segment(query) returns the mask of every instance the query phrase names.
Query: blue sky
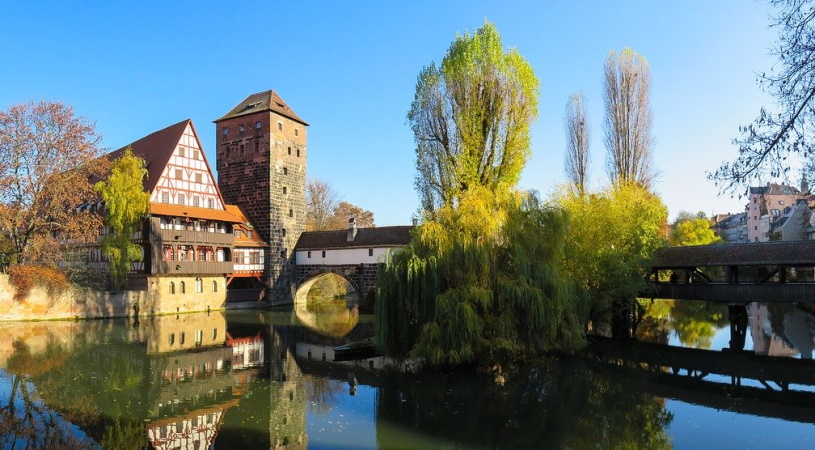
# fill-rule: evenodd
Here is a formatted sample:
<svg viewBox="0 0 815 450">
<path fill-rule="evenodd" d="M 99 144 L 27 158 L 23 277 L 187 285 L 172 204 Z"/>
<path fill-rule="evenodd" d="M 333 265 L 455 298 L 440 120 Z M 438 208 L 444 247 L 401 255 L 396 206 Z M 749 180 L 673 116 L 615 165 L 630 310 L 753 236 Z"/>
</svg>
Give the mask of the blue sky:
<svg viewBox="0 0 815 450">
<path fill-rule="evenodd" d="M 564 108 L 569 95 L 583 89 L 587 100 L 592 152 L 591 183 L 594 189 L 605 185 L 603 133 L 602 64 L 609 50 L 630 47 L 644 55 L 651 64 L 656 166 L 661 173 L 656 186 L 673 217 L 681 209 L 710 212 L 742 212 L 745 201 L 718 195 L 704 174 L 737 155 L 731 141 L 738 133 L 738 125 L 750 123 L 762 105 L 772 106 L 772 99 L 759 90 L 755 73 L 771 69 L 775 59 L 767 55 L 777 35 L 768 28 L 769 5 L 748 0 L 650 1 L 489 2 L 485 1 L 321 2 L 248 2 L 16 2 L 4 5 L 0 26 L 0 40 L 5 43 L 0 68 L 0 109 L 25 101 L 58 100 L 74 106 L 76 113 L 95 122 L 107 148 L 115 149 L 184 118 L 192 118 L 214 168 L 214 120 L 252 93 L 274 88 L 309 125 L 308 176 L 329 182 L 344 199 L 374 212 L 378 225 L 407 224 L 419 205 L 414 188 L 414 144 L 405 120 L 419 71 L 432 61 L 439 62 L 457 33 L 476 30 L 486 18 L 497 26 L 506 47 L 515 47 L 532 64 L 541 82 L 539 118 L 532 128 L 532 157 L 524 170 L 520 186 L 547 194 L 563 181 Z"/>
</svg>

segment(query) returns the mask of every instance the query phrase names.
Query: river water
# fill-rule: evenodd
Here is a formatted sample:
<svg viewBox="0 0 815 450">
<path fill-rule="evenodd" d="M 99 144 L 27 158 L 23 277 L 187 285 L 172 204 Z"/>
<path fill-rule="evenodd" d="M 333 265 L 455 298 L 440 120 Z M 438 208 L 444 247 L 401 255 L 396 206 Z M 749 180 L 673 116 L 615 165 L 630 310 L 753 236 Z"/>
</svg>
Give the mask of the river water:
<svg viewBox="0 0 815 450">
<path fill-rule="evenodd" d="M 150 319 L 0 324 L 0 448 L 312 448 L 813 448 L 815 444 L 815 366 L 811 365 L 815 343 L 815 317 L 806 308 L 753 304 L 739 310 L 700 302 L 645 301 L 646 315 L 637 330 L 638 342 L 612 343 L 599 339 L 584 355 L 546 359 L 530 365 L 460 373 L 418 371 L 412 362 L 393 363 L 380 358 L 341 363 L 334 361 L 333 347 L 371 336 L 373 319 L 344 304 L 268 312 L 242 311 L 155 317 Z M 387 364 L 397 364 L 398 371 L 380 370 Z"/>
</svg>

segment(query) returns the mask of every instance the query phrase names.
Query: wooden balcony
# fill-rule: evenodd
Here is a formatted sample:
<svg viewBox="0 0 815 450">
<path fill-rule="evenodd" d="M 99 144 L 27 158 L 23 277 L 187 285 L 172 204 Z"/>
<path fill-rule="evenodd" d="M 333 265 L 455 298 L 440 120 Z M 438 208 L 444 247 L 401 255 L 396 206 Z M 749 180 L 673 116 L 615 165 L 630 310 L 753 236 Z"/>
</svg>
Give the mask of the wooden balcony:
<svg viewBox="0 0 815 450">
<path fill-rule="evenodd" d="M 177 243 L 182 244 L 197 244 L 232 247 L 234 241 L 234 235 L 230 233 L 221 233 L 217 232 L 213 233 L 206 231 L 159 229 L 158 234 L 159 239 L 165 244 Z"/>
</svg>

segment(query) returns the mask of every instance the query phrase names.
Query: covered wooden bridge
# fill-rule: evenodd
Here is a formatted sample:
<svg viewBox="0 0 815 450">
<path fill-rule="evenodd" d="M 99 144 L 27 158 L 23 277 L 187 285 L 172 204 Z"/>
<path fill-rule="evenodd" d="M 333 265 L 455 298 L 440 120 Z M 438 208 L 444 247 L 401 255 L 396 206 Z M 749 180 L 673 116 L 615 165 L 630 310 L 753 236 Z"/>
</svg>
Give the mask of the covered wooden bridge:
<svg viewBox="0 0 815 450">
<path fill-rule="evenodd" d="M 798 241 L 777 241 L 773 242 L 679 247 L 667 247 L 657 253 L 653 262 L 650 292 L 644 292 L 642 297 L 709 301 L 730 303 L 763 302 L 788 302 L 815 303 L 815 240 Z"/>
</svg>

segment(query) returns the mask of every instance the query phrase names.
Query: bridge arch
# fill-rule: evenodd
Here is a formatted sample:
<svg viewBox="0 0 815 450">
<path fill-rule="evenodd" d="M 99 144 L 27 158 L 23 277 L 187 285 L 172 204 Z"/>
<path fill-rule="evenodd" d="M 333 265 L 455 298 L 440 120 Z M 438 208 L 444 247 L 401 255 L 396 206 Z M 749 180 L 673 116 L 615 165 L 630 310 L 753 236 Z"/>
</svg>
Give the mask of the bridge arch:
<svg viewBox="0 0 815 450">
<path fill-rule="evenodd" d="M 304 304 L 308 302 L 309 296 L 315 294 L 314 289 L 325 290 L 333 287 L 337 289 L 335 293 L 326 292 L 327 295 L 338 295 L 343 296 L 352 295 L 356 296 L 358 301 L 360 290 L 358 285 L 353 278 L 341 270 L 327 266 L 327 267 L 309 272 L 298 279 L 296 285 L 295 304 Z M 338 284 L 338 280 L 342 280 L 342 286 Z"/>
</svg>

